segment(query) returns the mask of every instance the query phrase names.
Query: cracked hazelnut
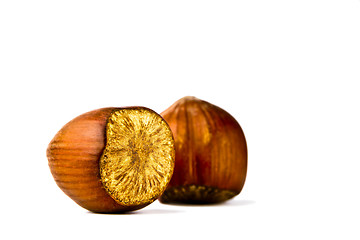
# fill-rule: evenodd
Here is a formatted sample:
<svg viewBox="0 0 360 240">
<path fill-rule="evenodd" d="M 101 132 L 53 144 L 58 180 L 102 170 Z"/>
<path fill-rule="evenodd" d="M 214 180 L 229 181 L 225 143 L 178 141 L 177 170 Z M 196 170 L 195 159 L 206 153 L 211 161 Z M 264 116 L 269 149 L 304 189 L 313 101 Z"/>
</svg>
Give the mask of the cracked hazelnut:
<svg viewBox="0 0 360 240">
<path fill-rule="evenodd" d="M 160 115 L 149 109 L 141 107 L 129 107 L 127 108 L 105 108 L 92 111 L 79 116 L 68 123 L 59 131 L 49 144 L 47 151 L 48 163 L 52 174 L 58 186 L 79 205 L 91 211 L 107 213 L 136 210 L 146 206 L 154 201 L 162 194 L 170 180 L 174 169 L 174 142 L 170 128 Z"/>
</svg>

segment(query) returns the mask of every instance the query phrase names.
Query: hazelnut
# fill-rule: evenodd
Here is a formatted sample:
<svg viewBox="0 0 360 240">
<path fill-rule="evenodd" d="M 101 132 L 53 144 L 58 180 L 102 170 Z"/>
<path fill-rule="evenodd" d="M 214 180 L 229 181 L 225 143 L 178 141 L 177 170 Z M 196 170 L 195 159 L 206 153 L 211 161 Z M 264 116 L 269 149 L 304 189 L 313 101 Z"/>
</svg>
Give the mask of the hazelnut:
<svg viewBox="0 0 360 240">
<path fill-rule="evenodd" d="M 166 190 L 159 200 L 164 203 L 174 202 L 185 203 L 218 203 L 229 199 L 239 194 L 243 187 L 245 181 L 247 169 L 247 147 L 244 134 L 238 122 L 228 113 L 222 109 L 205 101 L 200 100 L 194 97 L 185 97 L 176 102 L 161 114 L 168 123 L 173 133 L 175 141 L 175 167 L 173 176 Z"/>
<path fill-rule="evenodd" d="M 130 211 L 142 208 L 156 200 L 163 193 L 171 178 L 174 167 L 174 142 L 171 130 L 161 116 L 149 109 L 142 107 L 128 107 L 126 108 L 105 108 L 92 111 L 79 116 L 68 123 L 57 133 L 50 143 L 47 150 L 48 163 L 52 174 L 57 184 L 62 190 L 66 194 L 78 204 L 86 209 L 95 212 L 101 212 L 105 213 Z"/>
</svg>

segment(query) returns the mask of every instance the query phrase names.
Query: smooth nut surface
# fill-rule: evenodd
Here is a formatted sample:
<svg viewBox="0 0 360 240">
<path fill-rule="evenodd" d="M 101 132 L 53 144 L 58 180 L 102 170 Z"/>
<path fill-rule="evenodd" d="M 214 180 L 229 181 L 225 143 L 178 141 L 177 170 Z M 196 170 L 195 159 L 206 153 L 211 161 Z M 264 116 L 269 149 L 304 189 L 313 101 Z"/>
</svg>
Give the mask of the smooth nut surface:
<svg viewBox="0 0 360 240">
<path fill-rule="evenodd" d="M 174 143 L 171 131 L 166 122 L 156 113 L 149 109 L 141 107 L 131 107 L 129 108 L 105 108 L 92 111 L 79 116 L 68 123 L 59 131 L 50 143 L 47 150 L 47 154 L 50 170 L 58 186 L 71 198 L 82 207 L 95 212 L 121 212 L 139 209 L 149 204 L 155 200 L 162 194 L 170 180 L 174 167 Z"/>
<path fill-rule="evenodd" d="M 168 123 L 173 132 L 175 143 L 176 156 L 175 157 L 176 164 L 173 176 L 167 189 L 160 198 L 160 202 L 205 203 L 212 203 L 221 202 L 231 198 L 240 193 L 244 185 L 247 171 L 247 147 L 244 134 L 238 122 L 228 113 L 224 110 L 212 104 L 193 97 L 185 97 L 176 102 L 161 114 Z"/>
</svg>

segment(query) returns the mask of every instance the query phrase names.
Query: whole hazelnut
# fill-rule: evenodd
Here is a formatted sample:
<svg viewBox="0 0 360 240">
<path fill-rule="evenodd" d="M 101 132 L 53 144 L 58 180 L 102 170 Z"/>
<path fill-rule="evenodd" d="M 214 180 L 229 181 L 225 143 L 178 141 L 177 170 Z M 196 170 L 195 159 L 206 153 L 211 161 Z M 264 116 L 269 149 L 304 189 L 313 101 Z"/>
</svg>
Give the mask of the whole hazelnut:
<svg viewBox="0 0 360 240">
<path fill-rule="evenodd" d="M 184 97 L 176 102 L 161 114 L 168 123 L 173 133 L 175 141 L 175 168 L 173 176 L 166 190 L 159 200 L 164 203 L 174 202 L 183 203 L 218 203 L 229 199 L 239 194 L 244 185 L 247 171 L 247 147 L 244 134 L 238 122 L 228 113 L 222 109 L 205 101 L 192 97 Z"/>
<path fill-rule="evenodd" d="M 171 130 L 161 116 L 149 109 L 142 107 L 129 107 L 125 108 L 105 108 L 96 110 L 80 115 L 65 125 L 55 136 L 50 143 L 47 150 L 48 163 L 52 174 L 57 184 L 62 190 L 66 194 L 82 207 L 91 211 L 107 213 L 128 211 L 140 209 L 153 202 L 162 194 L 169 182 L 173 173 L 174 165 L 174 142 Z"/>
</svg>

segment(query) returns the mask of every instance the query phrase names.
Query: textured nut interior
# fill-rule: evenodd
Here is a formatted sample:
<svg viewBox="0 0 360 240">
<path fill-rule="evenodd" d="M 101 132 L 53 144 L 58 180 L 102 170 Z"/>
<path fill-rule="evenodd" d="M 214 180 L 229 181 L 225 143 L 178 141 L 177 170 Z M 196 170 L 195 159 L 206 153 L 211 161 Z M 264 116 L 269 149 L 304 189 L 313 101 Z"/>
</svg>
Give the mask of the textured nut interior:
<svg viewBox="0 0 360 240">
<path fill-rule="evenodd" d="M 109 118 L 106 129 L 107 144 L 100 160 L 100 172 L 101 180 L 105 189 L 113 199 L 123 205 L 127 206 L 145 204 L 152 202 L 164 191 L 171 178 L 174 167 L 174 142 L 171 131 L 165 121 L 157 114 L 147 109 L 137 108 L 128 108 L 114 111 Z"/>
</svg>

